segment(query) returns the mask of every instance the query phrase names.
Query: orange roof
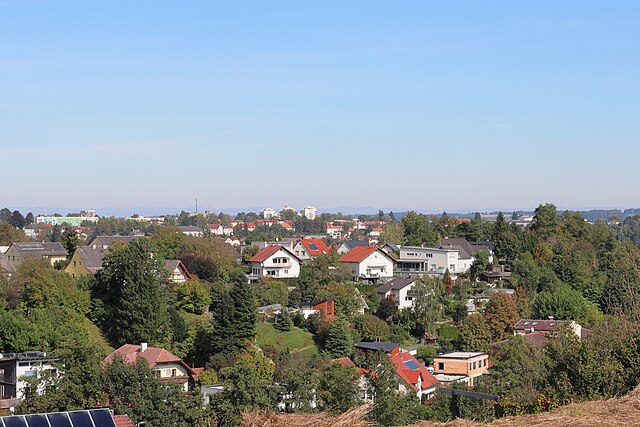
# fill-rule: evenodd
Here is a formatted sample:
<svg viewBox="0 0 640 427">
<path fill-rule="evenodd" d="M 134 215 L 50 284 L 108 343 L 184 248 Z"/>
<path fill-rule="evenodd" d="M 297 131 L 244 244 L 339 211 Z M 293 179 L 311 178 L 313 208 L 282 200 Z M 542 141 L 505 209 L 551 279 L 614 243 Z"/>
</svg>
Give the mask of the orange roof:
<svg viewBox="0 0 640 427">
<path fill-rule="evenodd" d="M 339 262 L 354 263 L 359 263 L 361 262 L 378 249 L 377 246 L 357 246 L 350 250 L 349 252 L 339 259 Z"/>
<path fill-rule="evenodd" d="M 438 383 L 434 376 L 416 359 L 409 352 L 402 352 L 391 356 L 392 361 L 396 369 L 397 374 L 416 391 L 418 390 L 416 384 L 418 383 L 418 379 L 421 378 L 421 388 L 426 389 L 434 386 Z"/>
<path fill-rule="evenodd" d="M 300 239 L 300 242 L 311 256 L 316 256 L 324 254 L 328 254 L 330 251 L 328 247 L 325 242 L 321 239 L 302 238 L 304 239 Z"/>
<path fill-rule="evenodd" d="M 123 414 L 125 415 L 114 415 L 113 417 L 116 427 L 135 427 L 134 423 L 132 421 L 128 416 L 129 415 Z"/>
<path fill-rule="evenodd" d="M 348 357 L 343 357 L 341 358 L 333 359 L 332 362 L 336 362 L 347 368 L 351 368 L 356 366 L 352 360 Z"/>
<path fill-rule="evenodd" d="M 193 373 L 192 369 L 178 357 L 167 350 L 163 348 L 153 347 L 148 347 L 145 351 L 140 352 L 141 345 L 125 344 L 115 350 L 103 360 L 103 364 L 107 365 L 113 362 L 114 358 L 118 355 L 122 357 L 125 363 L 135 364 L 139 356 L 146 359 L 150 368 L 153 368 L 157 365 L 163 363 L 177 363 L 185 367 L 191 376 Z"/>
<path fill-rule="evenodd" d="M 250 262 L 263 262 L 269 258 L 271 256 L 281 249 L 286 249 L 281 245 L 269 245 L 260 251 L 253 257 L 250 260 Z"/>
</svg>

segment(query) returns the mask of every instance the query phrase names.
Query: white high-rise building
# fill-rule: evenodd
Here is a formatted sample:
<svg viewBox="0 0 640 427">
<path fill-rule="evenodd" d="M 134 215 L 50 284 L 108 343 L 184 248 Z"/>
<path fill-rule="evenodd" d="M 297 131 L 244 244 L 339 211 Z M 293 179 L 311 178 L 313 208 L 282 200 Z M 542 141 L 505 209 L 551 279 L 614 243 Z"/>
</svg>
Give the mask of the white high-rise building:
<svg viewBox="0 0 640 427">
<path fill-rule="evenodd" d="M 311 206 L 307 206 L 303 208 L 302 213 L 306 218 L 310 220 L 314 220 L 316 218 L 317 210 L 315 207 Z"/>
<path fill-rule="evenodd" d="M 262 215 L 264 219 L 271 219 L 277 216 L 277 215 L 276 211 L 272 208 L 264 208 L 262 211 Z"/>
</svg>

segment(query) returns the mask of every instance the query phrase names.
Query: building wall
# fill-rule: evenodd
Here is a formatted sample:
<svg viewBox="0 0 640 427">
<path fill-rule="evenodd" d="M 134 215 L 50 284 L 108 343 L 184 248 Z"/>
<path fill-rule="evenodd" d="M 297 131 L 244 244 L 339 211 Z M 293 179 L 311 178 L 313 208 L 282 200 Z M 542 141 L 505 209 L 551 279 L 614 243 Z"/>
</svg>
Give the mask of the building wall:
<svg viewBox="0 0 640 427">
<path fill-rule="evenodd" d="M 297 278 L 300 273 L 300 262 L 284 250 L 280 249 L 274 254 L 262 263 L 252 262 L 252 275 L 263 277 L 284 278 Z M 274 260 L 285 258 L 289 261 L 288 262 L 282 263 L 275 263 Z M 271 275 L 267 273 L 272 270 L 275 274 Z"/>
<path fill-rule="evenodd" d="M 293 249 L 293 253 L 299 258 L 304 261 L 306 260 L 311 259 L 311 255 L 307 252 L 307 250 L 301 242 L 298 242 L 294 247 Z"/>
<path fill-rule="evenodd" d="M 91 272 L 84 266 L 84 262 L 79 254 L 79 251 L 75 251 L 68 265 L 64 271 L 69 274 L 71 274 L 74 278 L 79 277 L 88 276 L 86 275 L 91 275 Z"/>
<path fill-rule="evenodd" d="M 393 278 L 393 262 L 386 256 L 377 250 L 368 256 L 366 259 L 359 263 L 349 263 L 356 267 L 352 268 L 356 274 L 357 277 L 362 277 Z"/>
<path fill-rule="evenodd" d="M 458 374 L 466 375 L 470 377 L 478 376 L 488 372 L 488 355 L 484 354 L 467 359 L 459 359 L 434 357 L 434 369 L 435 373 Z M 444 369 L 440 369 L 440 363 L 444 363 Z"/>
</svg>

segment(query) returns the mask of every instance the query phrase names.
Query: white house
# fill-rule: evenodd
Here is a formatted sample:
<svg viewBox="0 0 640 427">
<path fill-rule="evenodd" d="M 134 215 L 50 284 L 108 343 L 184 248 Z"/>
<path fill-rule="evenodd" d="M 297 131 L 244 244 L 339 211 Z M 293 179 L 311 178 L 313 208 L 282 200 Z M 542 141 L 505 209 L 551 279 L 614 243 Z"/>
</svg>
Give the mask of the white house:
<svg viewBox="0 0 640 427">
<path fill-rule="evenodd" d="M 397 277 L 377 288 L 376 291 L 380 300 L 389 299 L 393 301 L 397 304 L 399 309 L 411 308 L 415 302 L 415 295 L 413 295 L 412 290 L 418 278 L 416 277 Z"/>
<path fill-rule="evenodd" d="M 0 354 L 0 412 L 8 410 L 13 412 L 13 408 L 23 399 L 27 383 L 24 379 L 26 377 L 32 377 L 47 372 L 57 375 L 57 370 L 52 363 L 58 360 L 52 357 L 48 357 L 45 352 L 33 351 L 35 352 Z"/>
<path fill-rule="evenodd" d="M 202 228 L 195 226 L 179 226 L 180 231 L 184 234 L 195 237 L 203 237 L 204 233 Z"/>
<path fill-rule="evenodd" d="M 305 238 L 298 240 L 294 246 L 293 251 L 297 257 L 304 261 L 305 261 L 317 256 L 330 253 L 330 249 L 322 239 Z"/>
<path fill-rule="evenodd" d="M 207 227 L 211 235 L 216 235 L 220 236 L 224 235 L 224 227 L 220 224 L 208 224 Z"/>
<path fill-rule="evenodd" d="M 250 282 L 254 282 L 266 277 L 279 278 L 298 278 L 302 262 L 291 250 L 281 245 L 271 245 L 266 247 L 259 252 L 250 260 L 252 270 L 248 278 Z"/>
<path fill-rule="evenodd" d="M 349 266 L 352 271 L 352 276 L 353 280 L 358 280 L 370 283 L 376 283 L 380 280 L 388 279 L 393 277 L 394 267 L 394 260 L 385 252 L 375 246 L 359 246 L 352 249 L 345 255 L 340 258 L 339 262 Z"/>
<path fill-rule="evenodd" d="M 471 266 L 473 259 L 461 259 L 458 249 L 433 248 L 418 246 L 402 246 L 400 249 L 400 255 L 397 264 L 397 268 L 396 272 L 402 274 L 412 274 L 420 276 L 424 275 L 441 276 L 448 270 L 452 278 L 456 278 L 458 274 L 466 272 Z"/>
</svg>

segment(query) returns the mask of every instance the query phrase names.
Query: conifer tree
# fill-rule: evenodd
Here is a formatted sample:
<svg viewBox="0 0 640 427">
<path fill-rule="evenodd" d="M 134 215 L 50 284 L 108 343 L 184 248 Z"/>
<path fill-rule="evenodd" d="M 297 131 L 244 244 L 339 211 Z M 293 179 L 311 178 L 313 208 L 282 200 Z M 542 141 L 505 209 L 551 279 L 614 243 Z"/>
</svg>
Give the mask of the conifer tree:
<svg viewBox="0 0 640 427">
<path fill-rule="evenodd" d="M 327 339 L 325 345 L 325 349 L 326 353 L 335 358 L 352 356 L 351 355 L 354 351 L 354 345 L 353 336 L 347 324 L 342 319 L 335 319 L 332 323 L 329 329 Z"/>
<path fill-rule="evenodd" d="M 97 319 L 109 340 L 116 345 L 145 342 L 156 343 L 166 341 L 169 337 L 168 301 L 166 291 L 166 271 L 162 262 L 152 255 L 150 244 L 144 239 L 137 239 L 126 247 L 112 249 L 106 256 L 103 263 L 103 268 L 95 274 L 91 288 L 92 295 L 97 306 L 102 308 Z"/>
</svg>

